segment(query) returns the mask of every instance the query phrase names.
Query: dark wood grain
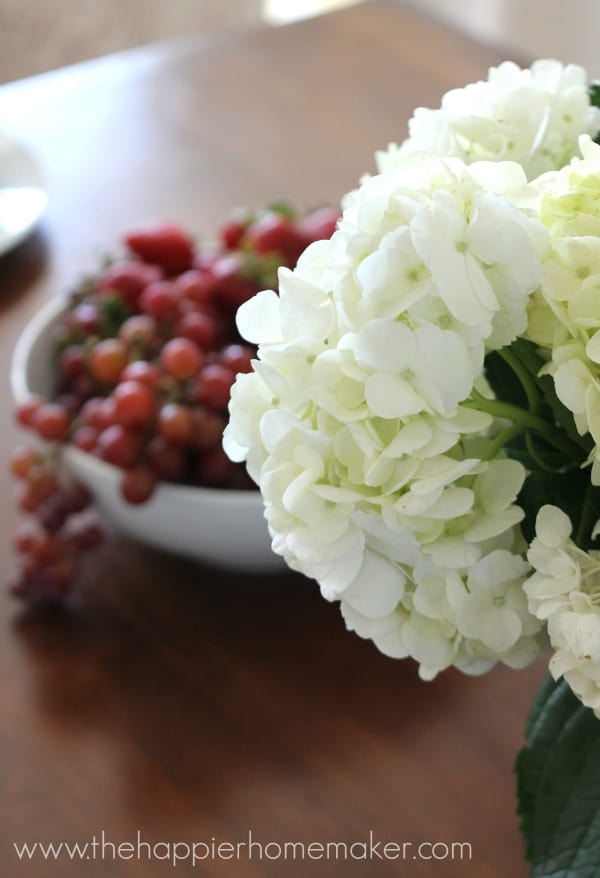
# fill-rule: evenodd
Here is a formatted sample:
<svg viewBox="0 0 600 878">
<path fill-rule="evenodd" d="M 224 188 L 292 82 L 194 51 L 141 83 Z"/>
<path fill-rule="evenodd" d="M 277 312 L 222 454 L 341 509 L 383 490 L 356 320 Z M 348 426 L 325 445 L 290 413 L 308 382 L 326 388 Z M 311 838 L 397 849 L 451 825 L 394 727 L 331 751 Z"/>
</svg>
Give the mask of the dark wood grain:
<svg viewBox="0 0 600 878">
<path fill-rule="evenodd" d="M 455 876 L 482 878 L 526 875 L 514 807 L 512 767 L 528 703 L 543 670 L 540 664 L 520 674 L 500 669 L 479 680 L 448 673 L 430 685 L 419 682 L 413 666 L 383 658 L 371 645 L 345 633 L 337 608 L 322 601 L 314 584 L 297 576 L 257 577 L 228 576 L 119 540 L 103 550 L 85 584 L 79 606 L 68 616 L 25 615 L 2 595 L 0 749 L 2 796 L 0 874 L 14 876 L 282 876 Z M 41 232 L 0 263 L 1 458 L 3 464 L 17 436 L 9 421 L 8 363 L 17 333 L 45 298 L 60 291 L 85 271 L 131 221 L 153 215 L 173 215 L 205 235 L 230 207 L 288 197 L 303 208 L 342 195 L 372 165 L 372 150 L 402 136 L 414 104 L 436 104 L 445 89 L 478 78 L 500 57 L 458 35 L 393 5 L 373 4 L 283 29 L 263 30 L 209 45 L 196 38 L 116 56 L 0 89 L 0 126 L 30 145 L 43 166 L 51 201 Z M 389 841 L 469 841 L 474 859 L 470 862 L 209 862 L 197 867 L 154 862 L 17 863 L 12 841 L 85 841 L 104 830 L 111 841 L 128 841 L 139 828 L 147 841 L 243 840 L 250 828 L 261 841 L 361 841 L 369 831 Z M 0 575 L 10 572 L 11 485 L 1 474 Z"/>
</svg>

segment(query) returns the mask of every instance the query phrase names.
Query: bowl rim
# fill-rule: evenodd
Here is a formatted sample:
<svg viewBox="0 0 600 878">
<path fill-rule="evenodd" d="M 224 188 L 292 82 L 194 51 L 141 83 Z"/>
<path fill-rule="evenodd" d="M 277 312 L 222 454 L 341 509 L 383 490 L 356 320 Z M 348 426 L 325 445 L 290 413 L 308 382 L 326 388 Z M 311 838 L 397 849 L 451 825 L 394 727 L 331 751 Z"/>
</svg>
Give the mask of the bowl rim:
<svg viewBox="0 0 600 878">
<path fill-rule="evenodd" d="M 20 333 L 13 352 L 10 364 L 9 381 L 13 398 L 17 404 L 23 403 L 35 394 L 27 384 L 27 367 L 40 337 L 68 307 L 68 297 L 61 295 L 54 295 L 40 308 Z M 262 497 L 258 487 L 254 490 L 224 489 L 181 484 L 159 481 L 156 491 L 156 497 L 167 495 L 184 498 L 200 494 L 208 500 L 217 501 L 235 501 L 236 505 L 255 506 L 258 499 L 262 504 Z M 67 443 L 64 447 L 65 452 L 72 456 L 99 478 L 114 478 L 120 471 L 117 467 Z"/>
</svg>

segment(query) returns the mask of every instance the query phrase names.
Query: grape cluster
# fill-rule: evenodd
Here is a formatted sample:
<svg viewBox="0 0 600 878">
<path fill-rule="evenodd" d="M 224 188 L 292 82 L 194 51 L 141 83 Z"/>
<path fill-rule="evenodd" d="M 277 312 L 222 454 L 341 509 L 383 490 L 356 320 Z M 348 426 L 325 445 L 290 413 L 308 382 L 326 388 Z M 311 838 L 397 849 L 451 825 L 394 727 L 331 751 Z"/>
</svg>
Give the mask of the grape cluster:
<svg viewBox="0 0 600 878">
<path fill-rule="evenodd" d="M 21 511 L 33 517 L 18 528 L 14 540 L 15 548 L 20 557 L 20 571 L 11 586 L 13 594 L 31 601 L 60 602 L 70 593 L 79 569 L 82 554 L 98 546 L 103 541 L 103 532 L 94 517 L 89 514 L 91 499 L 86 487 L 70 479 L 55 466 L 51 455 L 39 453 L 28 447 L 20 447 L 13 454 L 10 464 L 11 473 L 18 481 L 17 501 Z"/>
<path fill-rule="evenodd" d="M 56 392 L 52 400 L 32 396 L 16 410 L 19 423 L 49 442 L 67 442 L 121 469 L 122 498 L 134 505 L 148 501 L 160 481 L 219 488 L 249 489 L 254 487 L 242 464 L 234 464 L 226 457 L 221 444 L 231 386 L 237 373 L 250 371 L 255 349 L 243 343 L 235 327 L 236 308 L 264 287 L 277 288 L 277 269 L 283 265 L 293 267 L 301 252 L 313 241 L 332 236 L 339 216 L 337 209 L 323 208 L 298 219 L 286 204 L 266 210 L 239 213 L 220 226 L 216 247 L 197 252 L 189 234 L 177 224 L 161 223 L 138 228 L 124 236 L 124 256 L 107 262 L 96 275 L 85 278 L 73 292 L 56 334 Z M 61 508 L 69 504 L 58 473 L 38 459 L 27 471 L 36 474 L 32 483 L 15 462 L 12 472 L 24 480 L 20 507 L 41 517 L 45 538 L 55 541 L 62 528 L 47 527 L 45 506 Z M 53 569 L 48 594 L 59 594 L 72 564 L 70 551 L 43 565 L 43 577 L 30 559 L 38 559 L 38 540 L 33 538 L 27 551 L 27 585 L 17 591 L 37 591 Z M 38 482 L 44 487 L 44 478 L 60 492 L 37 505 Z M 77 544 L 68 536 L 68 547 Z"/>
</svg>

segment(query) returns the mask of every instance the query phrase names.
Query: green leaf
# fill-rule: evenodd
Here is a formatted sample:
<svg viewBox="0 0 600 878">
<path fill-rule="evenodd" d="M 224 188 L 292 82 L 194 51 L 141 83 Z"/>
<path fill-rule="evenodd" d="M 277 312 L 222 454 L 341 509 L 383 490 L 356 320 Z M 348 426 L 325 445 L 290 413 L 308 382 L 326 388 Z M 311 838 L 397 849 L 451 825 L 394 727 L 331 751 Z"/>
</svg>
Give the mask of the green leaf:
<svg viewBox="0 0 600 878">
<path fill-rule="evenodd" d="M 588 94 L 591 105 L 595 107 L 600 107 L 600 81 L 594 81 L 589 84 L 588 89 Z"/>
<path fill-rule="evenodd" d="M 521 818 L 521 830 L 528 843 L 528 855 L 538 788 L 551 747 L 563 724 L 579 703 L 564 680 L 558 683 L 547 673 L 532 704 L 527 720 L 525 733 L 528 745 L 518 753 L 515 769 L 517 774 L 518 798 L 518 811 Z"/>
<path fill-rule="evenodd" d="M 547 677 L 533 704 L 526 727 L 526 745 L 517 758 L 516 769 L 518 780 L 519 810 L 528 856 L 532 864 L 531 878 L 600 878 L 600 723 L 591 710 L 583 706 L 563 681 L 556 683 Z"/>
</svg>

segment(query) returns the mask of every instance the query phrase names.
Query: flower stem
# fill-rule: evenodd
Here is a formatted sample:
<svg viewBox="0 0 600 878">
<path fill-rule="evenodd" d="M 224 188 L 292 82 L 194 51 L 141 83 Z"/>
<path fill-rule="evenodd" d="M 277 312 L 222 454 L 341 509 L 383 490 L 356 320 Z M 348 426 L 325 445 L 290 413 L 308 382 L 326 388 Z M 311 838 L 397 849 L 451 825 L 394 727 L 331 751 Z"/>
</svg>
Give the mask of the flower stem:
<svg viewBox="0 0 600 878">
<path fill-rule="evenodd" d="M 489 446 L 488 450 L 482 459 L 487 460 L 491 460 L 495 458 L 501 449 L 513 439 L 522 433 L 523 429 L 520 425 L 514 424 L 500 431 Z"/>
<path fill-rule="evenodd" d="M 541 471 L 549 473 L 554 473 L 558 470 L 545 462 L 535 446 L 533 435 L 531 430 L 525 430 L 526 447 L 531 457 L 535 462 Z"/>
<path fill-rule="evenodd" d="M 505 348 L 498 351 L 499 355 L 513 371 L 519 380 L 525 392 L 530 410 L 535 414 L 539 414 L 540 408 L 540 397 L 536 386 L 529 373 L 522 363 L 510 348 Z"/>
<path fill-rule="evenodd" d="M 486 412 L 496 417 L 507 419 L 525 429 L 530 429 L 537 433 L 564 455 L 569 463 L 578 462 L 581 458 L 581 449 L 569 439 L 554 428 L 538 415 L 513 404 L 484 397 L 474 389 L 470 400 L 464 404 L 477 410 Z"/>
</svg>

